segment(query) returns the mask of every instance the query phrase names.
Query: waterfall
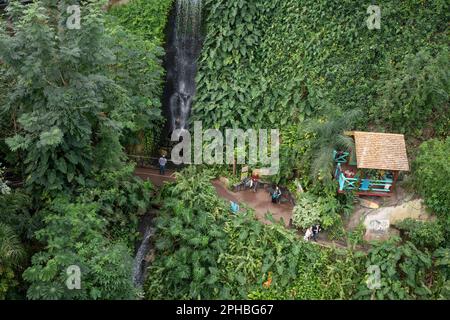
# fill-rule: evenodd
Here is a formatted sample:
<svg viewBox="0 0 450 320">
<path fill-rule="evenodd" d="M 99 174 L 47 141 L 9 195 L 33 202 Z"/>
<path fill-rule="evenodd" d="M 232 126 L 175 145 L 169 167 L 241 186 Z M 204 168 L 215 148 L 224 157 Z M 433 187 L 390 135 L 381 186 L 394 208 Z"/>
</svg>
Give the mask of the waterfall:
<svg viewBox="0 0 450 320">
<path fill-rule="evenodd" d="M 134 262 L 133 275 L 133 282 L 136 287 L 142 287 L 145 277 L 145 273 L 147 265 L 146 256 L 149 251 L 150 247 L 150 241 L 155 232 L 155 229 L 149 226 L 144 233 L 144 237 L 140 245 L 136 254 Z"/>
<path fill-rule="evenodd" d="M 202 37 L 201 33 L 202 15 L 202 0 L 176 0 L 174 26 L 169 42 L 169 51 L 173 53 L 173 61 L 167 66 L 168 72 L 168 81 L 172 82 L 169 101 L 170 121 L 170 131 L 177 129 L 187 129 L 188 122 L 194 96 L 196 91 L 195 80 L 197 69 L 197 60 L 201 51 Z"/>
</svg>

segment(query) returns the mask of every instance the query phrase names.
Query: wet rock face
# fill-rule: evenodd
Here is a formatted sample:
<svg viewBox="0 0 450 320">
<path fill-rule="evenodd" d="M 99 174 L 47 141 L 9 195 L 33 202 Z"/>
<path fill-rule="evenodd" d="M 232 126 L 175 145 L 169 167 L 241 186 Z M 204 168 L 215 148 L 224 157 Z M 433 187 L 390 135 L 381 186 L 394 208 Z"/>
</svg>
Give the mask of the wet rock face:
<svg viewBox="0 0 450 320">
<path fill-rule="evenodd" d="M 401 205 L 385 207 L 370 211 L 365 217 L 364 222 L 366 229 L 365 240 L 369 241 L 374 240 L 385 240 L 394 235 L 398 235 L 398 230 L 392 228 L 391 226 L 407 218 L 411 218 L 417 220 L 429 220 L 431 217 L 426 211 L 421 199 L 417 199 L 402 203 Z"/>
</svg>

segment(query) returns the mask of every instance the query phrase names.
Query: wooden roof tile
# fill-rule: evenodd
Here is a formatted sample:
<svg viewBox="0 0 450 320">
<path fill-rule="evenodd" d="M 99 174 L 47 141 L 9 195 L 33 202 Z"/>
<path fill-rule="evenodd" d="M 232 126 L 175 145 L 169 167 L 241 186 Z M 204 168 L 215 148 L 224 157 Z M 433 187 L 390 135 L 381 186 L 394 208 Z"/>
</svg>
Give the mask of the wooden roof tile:
<svg viewBox="0 0 450 320">
<path fill-rule="evenodd" d="M 398 171 L 409 171 L 409 164 L 407 156 L 404 135 L 400 134 L 365 132 L 356 131 L 352 133 L 354 134 L 357 163 L 358 168 L 387 170 Z"/>
</svg>

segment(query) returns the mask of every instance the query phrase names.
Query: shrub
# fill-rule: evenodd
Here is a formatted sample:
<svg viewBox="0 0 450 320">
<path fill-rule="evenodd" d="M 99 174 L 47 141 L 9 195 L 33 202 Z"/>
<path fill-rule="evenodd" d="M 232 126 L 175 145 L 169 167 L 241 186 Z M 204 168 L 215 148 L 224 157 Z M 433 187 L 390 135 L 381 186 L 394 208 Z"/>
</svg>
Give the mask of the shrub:
<svg viewBox="0 0 450 320">
<path fill-rule="evenodd" d="M 422 299 L 433 298 L 431 286 L 428 280 L 432 270 L 432 259 L 430 254 L 419 250 L 411 242 L 401 243 L 399 238 L 394 237 L 387 241 L 374 244 L 368 253 L 366 263 L 367 271 L 371 267 L 375 266 L 379 268 L 379 288 L 369 288 L 367 281 L 369 277 L 376 277 L 372 280 L 376 280 L 377 274 L 368 272 L 361 280 L 358 290 L 354 298 L 361 299 L 378 299 L 382 300 L 387 299 L 393 300 L 402 299 Z"/>
<path fill-rule="evenodd" d="M 127 28 L 128 30 L 144 39 L 149 40 L 159 46 L 163 46 L 164 32 L 169 12 L 172 6 L 173 0 L 154 0 L 150 1 L 146 0 L 131 0 L 128 4 L 114 7 L 110 10 L 110 14 L 116 17 L 119 23 Z"/>
<path fill-rule="evenodd" d="M 74 204 L 63 198 L 56 198 L 48 208 L 44 219 L 45 227 L 36 233 L 36 238 L 45 245 L 45 250 L 36 253 L 32 258 L 32 265 L 24 272 L 23 277 L 30 285 L 26 296 L 30 299 L 130 299 L 135 297 L 135 291 L 132 281 L 132 271 L 133 261 L 128 248 L 121 243 L 115 243 L 103 236 L 106 225 L 105 220 L 97 215 L 98 205 L 94 204 Z M 82 284 L 80 290 L 71 290 L 66 286 L 67 274 L 67 268 L 73 265 L 80 267 Z"/>
<path fill-rule="evenodd" d="M 14 192 L 4 195 L 0 195 L 0 220 L 13 228 L 17 235 L 18 235 L 23 239 L 31 239 L 33 236 L 33 232 L 37 230 L 37 219 L 33 219 L 31 212 L 31 198 L 21 190 L 15 190 Z"/>
<path fill-rule="evenodd" d="M 342 218 L 339 216 L 340 205 L 337 199 L 333 197 L 319 197 L 309 193 L 301 194 L 293 211 L 293 224 L 297 227 L 304 229 L 308 228 L 314 224 L 320 223 L 323 228 L 330 228 L 336 226 Z"/>
<path fill-rule="evenodd" d="M 409 218 L 397 223 L 395 227 L 402 231 L 406 239 L 410 241 L 419 248 L 427 248 L 431 250 L 436 250 L 444 240 L 444 234 L 441 225 L 437 222 L 429 222 L 417 221 L 413 219 Z"/>
<path fill-rule="evenodd" d="M 10 226 L 0 221 L 0 300 L 4 299 L 8 293 L 18 285 L 17 276 L 17 269 L 23 262 L 26 255 L 22 244 L 18 236 Z"/>
<path fill-rule="evenodd" d="M 413 164 L 413 183 L 418 191 L 424 199 L 425 204 L 436 214 L 443 228 L 447 245 L 450 240 L 450 155 L 450 136 L 445 140 L 430 140 L 422 144 L 419 149 L 418 155 Z"/>
<path fill-rule="evenodd" d="M 107 233 L 113 240 L 123 240 L 132 247 L 139 234 L 137 230 L 139 218 L 146 213 L 149 208 L 153 189 L 149 181 L 143 181 L 134 175 L 134 165 L 127 165 L 119 170 L 99 173 L 95 177 L 96 184 L 94 187 L 82 189 L 81 194 L 77 199 L 78 202 L 90 204 L 91 203 L 98 205 L 98 211 L 101 217 L 106 218 L 107 228 Z"/>
<path fill-rule="evenodd" d="M 418 155 L 413 164 L 414 183 L 417 190 L 424 198 L 426 205 L 440 217 L 444 219 L 448 219 L 448 213 L 450 209 L 450 136 L 446 140 L 442 141 L 433 139 L 426 142 L 420 146 Z"/>
</svg>

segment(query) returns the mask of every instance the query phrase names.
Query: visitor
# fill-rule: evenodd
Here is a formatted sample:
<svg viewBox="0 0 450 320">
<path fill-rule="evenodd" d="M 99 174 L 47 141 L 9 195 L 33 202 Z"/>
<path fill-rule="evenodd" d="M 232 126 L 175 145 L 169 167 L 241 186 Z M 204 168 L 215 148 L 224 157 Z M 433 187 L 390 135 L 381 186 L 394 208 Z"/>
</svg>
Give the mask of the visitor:
<svg viewBox="0 0 450 320">
<path fill-rule="evenodd" d="M 274 203 L 278 203 L 280 202 L 281 192 L 280 188 L 277 185 L 273 193 L 272 194 L 272 202 Z"/>
<path fill-rule="evenodd" d="M 312 235 L 313 235 L 312 228 L 313 227 L 309 227 L 306 231 L 304 236 L 304 240 L 307 241 L 309 241 Z"/>
<path fill-rule="evenodd" d="M 257 192 L 258 184 L 259 183 L 258 179 L 259 177 L 257 173 L 255 171 L 252 175 L 251 179 L 252 181 L 253 186 L 252 188 L 255 193 Z"/>
<path fill-rule="evenodd" d="M 239 205 L 236 203 L 232 201 L 230 201 L 230 204 L 231 212 L 234 214 L 238 213 L 239 209 Z"/>
<path fill-rule="evenodd" d="M 163 154 L 161 158 L 160 156 L 159 163 L 160 173 L 161 175 L 165 175 L 165 168 L 167 161 L 165 154 L 164 156 Z"/>
<path fill-rule="evenodd" d="M 318 242 L 317 241 L 317 238 L 319 233 L 321 230 L 320 226 L 321 225 L 317 224 L 312 227 L 312 234 L 314 241 Z"/>
</svg>

